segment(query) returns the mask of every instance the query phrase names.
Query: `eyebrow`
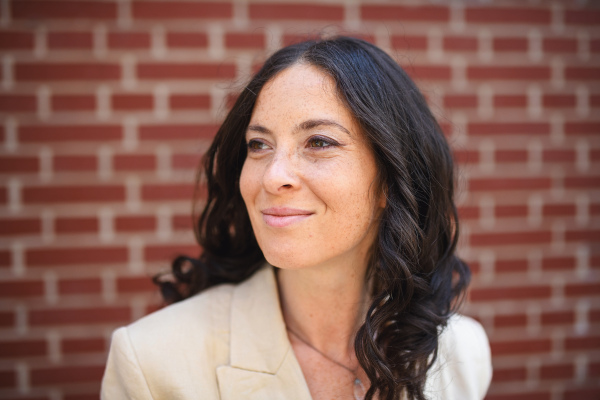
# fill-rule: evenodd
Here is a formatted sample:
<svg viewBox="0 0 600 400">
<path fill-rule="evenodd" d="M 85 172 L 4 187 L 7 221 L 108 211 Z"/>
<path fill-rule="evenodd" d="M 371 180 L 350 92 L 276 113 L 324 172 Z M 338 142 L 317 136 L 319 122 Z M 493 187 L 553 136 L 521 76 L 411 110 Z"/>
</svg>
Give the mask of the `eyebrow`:
<svg viewBox="0 0 600 400">
<path fill-rule="evenodd" d="M 294 128 L 294 132 L 301 130 L 310 130 L 322 126 L 329 126 L 334 127 L 346 133 L 351 137 L 353 136 L 350 131 L 343 126 L 335 121 L 327 119 L 310 119 L 303 122 L 299 124 Z M 272 134 L 272 131 L 265 127 L 257 124 L 253 124 L 248 126 L 247 131 L 253 131 L 265 134 Z"/>
</svg>

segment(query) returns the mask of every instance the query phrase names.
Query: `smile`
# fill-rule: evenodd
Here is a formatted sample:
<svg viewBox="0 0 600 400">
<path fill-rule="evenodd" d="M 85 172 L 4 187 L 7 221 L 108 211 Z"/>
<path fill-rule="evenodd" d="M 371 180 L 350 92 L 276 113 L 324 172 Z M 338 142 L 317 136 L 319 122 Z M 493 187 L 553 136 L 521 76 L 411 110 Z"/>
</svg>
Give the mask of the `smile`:
<svg viewBox="0 0 600 400">
<path fill-rule="evenodd" d="M 299 209 L 287 208 L 274 207 L 260 211 L 263 215 L 263 219 L 268 226 L 275 227 L 285 227 L 301 221 L 311 216 L 314 212 Z"/>
</svg>

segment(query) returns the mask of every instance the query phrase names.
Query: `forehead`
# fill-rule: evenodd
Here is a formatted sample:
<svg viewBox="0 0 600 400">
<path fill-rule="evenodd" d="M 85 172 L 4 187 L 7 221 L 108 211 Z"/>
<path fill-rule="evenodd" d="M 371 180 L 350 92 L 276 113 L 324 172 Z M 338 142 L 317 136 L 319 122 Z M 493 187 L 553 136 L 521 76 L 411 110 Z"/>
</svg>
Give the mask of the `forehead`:
<svg viewBox="0 0 600 400">
<path fill-rule="evenodd" d="M 265 84 L 258 96 L 252 117 L 253 122 L 258 118 L 262 120 L 284 116 L 300 118 L 306 114 L 315 114 L 311 117 L 335 117 L 350 123 L 354 118 L 346 106 L 339 97 L 334 80 L 328 75 L 312 65 L 304 64 L 295 64 L 279 73 Z"/>
</svg>

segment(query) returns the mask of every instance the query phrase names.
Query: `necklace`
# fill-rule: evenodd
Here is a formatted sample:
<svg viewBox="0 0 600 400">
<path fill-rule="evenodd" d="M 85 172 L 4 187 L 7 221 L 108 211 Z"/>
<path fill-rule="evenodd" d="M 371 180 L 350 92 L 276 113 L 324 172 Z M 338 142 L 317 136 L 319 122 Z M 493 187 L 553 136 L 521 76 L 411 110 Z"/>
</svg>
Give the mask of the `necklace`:
<svg viewBox="0 0 600 400">
<path fill-rule="evenodd" d="M 350 372 L 354 377 L 353 390 L 354 388 L 354 396 L 355 400 L 363 400 L 366 392 L 363 383 L 357 375 L 357 368 L 353 369 L 331 358 L 314 346 L 288 327 L 285 328 L 299 340 L 303 343 L 322 356 L 328 360 L 334 363 Z"/>
</svg>

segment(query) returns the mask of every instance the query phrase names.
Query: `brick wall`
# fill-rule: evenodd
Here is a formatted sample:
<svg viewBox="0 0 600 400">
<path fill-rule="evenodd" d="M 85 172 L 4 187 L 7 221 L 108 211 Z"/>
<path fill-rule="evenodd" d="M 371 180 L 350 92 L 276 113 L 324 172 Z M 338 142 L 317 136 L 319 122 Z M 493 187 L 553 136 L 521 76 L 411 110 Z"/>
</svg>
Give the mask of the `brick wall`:
<svg viewBox="0 0 600 400">
<path fill-rule="evenodd" d="M 160 301 L 147 277 L 168 267 L 169 260 L 180 251 L 196 254 L 190 214 L 196 166 L 225 111 L 227 102 L 267 54 L 305 34 L 348 32 L 360 35 L 392 53 L 417 80 L 447 132 L 460 165 L 459 202 L 463 224 L 460 254 L 471 263 L 475 274 L 467 312 L 483 322 L 491 340 L 495 373 L 488 400 L 600 399 L 600 32 L 600 9 L 586 1 L 433 1 L 429 2 L 334 0 L 325 2 L 191 1 L 0 1 L 0 399 L 96 399 L 111 331 L 151 311 Z"/>
</svg>

